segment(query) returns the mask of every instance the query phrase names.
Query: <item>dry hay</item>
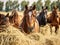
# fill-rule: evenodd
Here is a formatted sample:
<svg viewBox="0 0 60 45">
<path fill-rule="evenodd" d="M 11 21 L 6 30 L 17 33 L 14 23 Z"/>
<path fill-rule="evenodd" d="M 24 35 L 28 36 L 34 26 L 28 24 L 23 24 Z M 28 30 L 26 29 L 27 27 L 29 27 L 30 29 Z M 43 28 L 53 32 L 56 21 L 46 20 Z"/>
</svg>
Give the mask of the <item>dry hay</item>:
<svg viewBox="0 0 60 45">
<path fill-rule="evenodd" d="M 6 27 L 8 28 L 3 28 L 6 30 L 2 32 L 0 32 L 0 45 L 59 45 L 60 43 L 59 44 L 60 40 L 59 36 L 60 38 L 60 36 L 56 35 L 50 35 L 52 34 L 48 35 L 47 34 L 43 35 L 42 33 L 33 33 L 26 35 L 24 33 L 20 32 L 20 29 L 17 29 L 11 26 Z M 45 27 L 44 26 L 44 28 L 45 28 Z"/>
<path fill-rule="evenodd" d="M 0 45 L 35 45 L 36 41 L 29 39 L 27 35 L 24 35 L 24 34 L 20 32 L 20 30 L 15 28 L 11 26 L 8 27 L 4 30 L 6 31 L 0 32 Z"/>
</svg>

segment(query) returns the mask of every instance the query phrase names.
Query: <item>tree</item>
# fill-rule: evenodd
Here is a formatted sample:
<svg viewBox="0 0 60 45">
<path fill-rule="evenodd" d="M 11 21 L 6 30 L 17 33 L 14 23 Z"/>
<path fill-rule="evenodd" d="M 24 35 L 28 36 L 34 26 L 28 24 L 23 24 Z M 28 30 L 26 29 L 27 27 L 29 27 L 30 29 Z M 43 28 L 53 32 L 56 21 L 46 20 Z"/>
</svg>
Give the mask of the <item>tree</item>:
<svg viewBox="0 0 60 45">
<path fill-rule="evenodd" d="M 0 11 L 4 10 L 3 9 L 4 2 L 1 2 L 0 0 Z"/>
<path fill-rule="evenodd" d="M 21 9 L 23 12 L 25 5 L 29 5 L 29 2 L 24 0 L 21 2 Z"/>
<path fill-rule="evenodd" d="M 51 4 L 51 10 L 54 8 L 52 7 L 57 5 L 56 1 L 53 1 Z"/>
<path fill-rule="evenodd" d="M 11 4 L 11 9 L 18 9 L 19 5 L 18 1 L 13 1 L 12 6 Z"/>
<path fill-rule="evenodd" d="M 60 9 L 60 0 L 58 0 L 56 1 L 58 8 L 59 6 L 59 11 Z"/>
<path fill-rule="evenodd" d="M 19 5 L 18 1 L 16 0 L 12 2 L 11 0 L 10 0 L 6 2 L 6 6 L 5 10 L 8 11 L 15 9 L 18 9 Z"/>
<path fill-rule="evenodd" d="M 49 7 L 48 8 L 49 11 L 51 9 L 50 6 L 51 1 L 50 0 L 46 0 L 45 2 L 45 6 Z"/>
<path fill-rule="evenodd" d="M 32 6 L 34 5 L 38 6 L 36 4 L 36 2 L 33 2 Z M 37 8 L 36 7 L 36 9 L 37 9 Z"/>
<path fill-rule="evenodd" d="M 44 4 L 40 1 L 42 0 L 38 0 L 36 4 L 36 7 L 38 11 L 41 10 L 42 4 Z"/>
<path fill-rule="evenodd" d="M 34 1 L 32 5 L 36 5 L 36 1 L 35 3 Z"/>
<path fill-rule="evenodd" d="M 11 2 L 10 0 L 6 2 L 5 6 L 5 8 L 6 6 L 5 11 L 9 11 L 11 9 L 12 1 Z"/>
</svg>

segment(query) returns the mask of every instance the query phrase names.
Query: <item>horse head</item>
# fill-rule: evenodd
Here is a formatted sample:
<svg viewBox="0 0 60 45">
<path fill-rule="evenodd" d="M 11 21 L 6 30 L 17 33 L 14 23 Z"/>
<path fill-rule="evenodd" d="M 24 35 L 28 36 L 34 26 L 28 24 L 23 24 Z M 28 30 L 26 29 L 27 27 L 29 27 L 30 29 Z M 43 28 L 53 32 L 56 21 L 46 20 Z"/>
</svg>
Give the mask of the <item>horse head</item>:
<svg viewBox="0 0 60 45">
<path fill-rule="evenodd" d="M 35 7 L 36 9 L 35 5 L 33 6 L 32 6 L 28 8 L 28 6 L 25 6 L 24 16 L 26 16 L 26 21 L 27 25 L 32 26 L 34 24 L 35 20 L 36 12 Z"/>
<path fill-rule="evenodd" d="M 36 19 L 36 9 L 35 11 L 36 7 L 35 5 L 33 6 L 27 7 L 29 6 L 25 5 L 24 17 L 23 20 L 22 27 L 25 32 L 28 33 L 35 29 L 35 32 L 37 32 L 37 31 L 39 28 L 38 22 L 37 24 L 38 21 Z M 36 28 L 38 27 L 38 29 Z M 37 25 L 38 25 L 38 26 L 37 26 Z"/>
<path fill-rule="evenodd" d="M 9 12 L 7 15 L 1 14 L 0 15 L 0 25 L 9 25 L 9 18 L 8 14 L 9 16 Z"/>
<path fill-rule="evenodd" d="M 11 14 L 10 19 L 11 24 L 12 24 L 17 27 L 19 27 L 20 22 L 18 21 L 20 20 L 19 17 L 18 12 L 15 10 L 13 10 Z"/>
</svg>

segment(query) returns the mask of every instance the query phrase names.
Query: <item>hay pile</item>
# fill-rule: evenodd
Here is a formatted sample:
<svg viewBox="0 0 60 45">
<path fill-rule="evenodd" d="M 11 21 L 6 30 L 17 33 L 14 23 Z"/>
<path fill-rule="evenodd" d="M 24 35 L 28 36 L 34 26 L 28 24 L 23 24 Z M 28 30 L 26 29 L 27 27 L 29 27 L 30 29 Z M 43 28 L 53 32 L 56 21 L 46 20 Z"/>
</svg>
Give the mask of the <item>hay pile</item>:
<svg viewBox="0 0 60 45">
<path fill-rule="evenodd" d="M 0 32 L 0 45 L 35 45 L 35 41 L 32 40 L 27 37 L 27 35 L 25 35 L 18 30 L 20 29 L 17 29 L 11 26 L 9 26 L 9 27 L 4 30 L 6 31 Z"/>
<path fill-rule="evenodd" d="M 59 44 L 60 40 L 60 39 L 58 35 L 57 36 L 55 35 L 44 35 L 40 33 L 32 33 L 28 35 L 23 34 L 25 33 L 20 32 L 20 30 L 15 28 L 11 26 L 8 27 L 4 29 L 6 30 L 2 32 L 0 32 L 0 45 L 59 45 L 60 43 Z"/>
</svg>

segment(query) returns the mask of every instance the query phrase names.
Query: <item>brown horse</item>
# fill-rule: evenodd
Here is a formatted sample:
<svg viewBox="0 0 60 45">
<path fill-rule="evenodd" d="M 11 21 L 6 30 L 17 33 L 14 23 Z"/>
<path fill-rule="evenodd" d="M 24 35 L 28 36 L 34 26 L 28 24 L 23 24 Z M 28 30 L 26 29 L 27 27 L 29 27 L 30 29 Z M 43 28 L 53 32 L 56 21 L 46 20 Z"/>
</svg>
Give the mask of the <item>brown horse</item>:
<svg viewBox="0 0 60 45">
<path fill-rule="evenodd" d="M 21 25 L 23 30 L 24 30 L 25 33 L 29 33 L 33 31 L 32 30 L 35 32 L 39 32 L 39 26 L 38 22 L 36 18 L 36 12 L 35 5 L 32 7 L 28 8 L 28 6 L 26 4 L 24 14 L 23 21 Z"/>
<path fill-rule="evenodd" d="M 51 34 L 52 32 L 52 27 L 55 26 L 55 32 L 57 35 L 57 30 L 59 27 L 59 23 L 57 19 L 58 17 L 57 12 L 57 8 L 55 6 L 51 14 L 50 13 L 50 17 L 46 20 L 50 23 Z"/>
<path fill-rule="evenodd" d="M 8 19 L 9 12 L 7 15 L 1 14 L 0 15 L 0 25 L 7 25 L 7 27 L 10 23 L 9 22 L 9 17 Z"/>
<path fill-rule="evenodd" d="M 19 28 L 19 27 L 21 23 L 21 22 L 22 18 L 21 20 L 22 16 L 21 18 L 20 15 L 19 16 L 16 10 L 13 10 L 11 15 L 9 16 L 9 20 L 12 25 L 17 28 Z"/>
</svg>

